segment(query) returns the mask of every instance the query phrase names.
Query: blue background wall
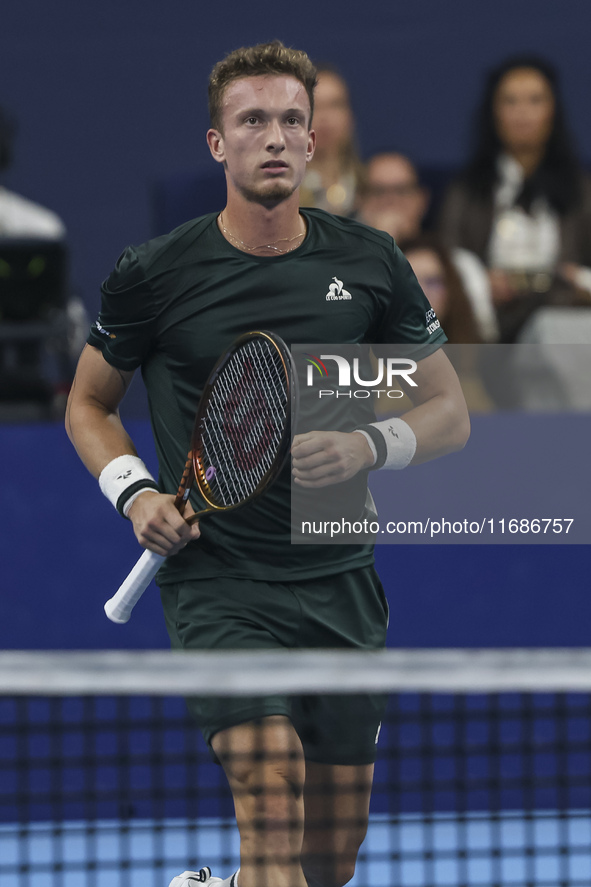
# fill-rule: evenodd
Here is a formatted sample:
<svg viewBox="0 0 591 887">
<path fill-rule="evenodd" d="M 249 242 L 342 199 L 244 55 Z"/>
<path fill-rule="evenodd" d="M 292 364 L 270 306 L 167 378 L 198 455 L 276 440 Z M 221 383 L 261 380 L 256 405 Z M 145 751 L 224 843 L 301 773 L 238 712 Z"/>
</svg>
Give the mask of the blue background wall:
<svg viewBox="0 0 591 887">
<path fill-rule="evenodd" d="M 588 94 L 591 72 L 589 4 L 583 0 L 369 0 L 363 4 L 346 0 L 299 0 L 290 4 L 235 0 L 216 3 L 182 0 L 3 0 L 0 34 L 0 99 L 20 120 L 16 162 L 5 183 L 60 212 L 70 231 L 75 281 L 92 310 L 96 311 L 98 286 L 126 244 L 152 236 L 150 197 L 152 183 L 162 175 L 212 166 L 205 143 L 207 77 L 214 63 L 226 52 L 241 45 L 277 37 L 339 67 L 351 85 L 363 154 L 392 143 L 407 151 L 422 164 L 457 166 L 464 157 L 470 114 L 480 90 L 484 71 L 510 53 L 533 50 L 547 55 L 562 71 L 568 110 L 583 158 L 591 161 L 591 123 Z"/>
<path fill-rule="evenodd" d="M 16 161 L 4 184 L 58 211 L 69 229 L 75 285 L 94 315 L 98 304 L 98 286 L 125 245 L 153 235 L 151 188 L 161 176 L 211 167 L 205 144 L 207 73 L 220 56 L 239 45 L 277 37 L 339 67 L 351 85 L 363 154 L 391 144 L 409 152 L 421 165 L 456 167 L 464 157 L 471 110 L 479 93 L 484 70 L 510 53 L 533 50 L 547 55 L 562 71 L 566 104 L 583 159 L 591 160 L 589 5 L 585 0 L 371 0 L 364 4 L 331 0 L 275 5 L 259 0 L 207 4 L 192 0 L 51 0 L 3 0 L 0 34 L 0 101 L 20 119 Z M 0 427 L 1 587 L 0 647 L 149 647 L 167 644 L 155 594 L 147 596 L 128 628 L 113 627 L 102 615 L 102 603 L 136 558 L 132 529 L 117 518 L 78 462 L 60 427 Z M 378 552 L 392 607 L 391 643 L 406 645 L 589 644 L 589 613 L 586 548 L 388 547 Z M 147 427 L 141 420 L 130 427 L 144 456 L 151 451 Z M 127 416 L 142 416 L 143 400 L 138 392 L 129 399 Z"/>
<path fill-rule="evenodd" d="M 168 646 L 156 586 L 152 586 L 139 603 L 128 625 L 112 625 L 103 613 L 103 605 L 122 581 L 141 551 L 134 538 L 131 525 L 120 518 L 98 490 L 98 486 L 82 466 L 62 429 L 57 426 L 3 427 L 0 437 L 0 473 L 3 502 L 0 547 L 2 608 L 0 622 L 0 648 L 147 648 Z M 377 563 L 391 605 L 390 646 L 587 646 L 590 642 L 591 608 L 588 573 L 588 546 L 463 545 L 385 545 L 377 548 Z M 146 461 L 155 470 L 149 427 L 145 421 L 131 421 L 128 427 Z"/>
</svg>

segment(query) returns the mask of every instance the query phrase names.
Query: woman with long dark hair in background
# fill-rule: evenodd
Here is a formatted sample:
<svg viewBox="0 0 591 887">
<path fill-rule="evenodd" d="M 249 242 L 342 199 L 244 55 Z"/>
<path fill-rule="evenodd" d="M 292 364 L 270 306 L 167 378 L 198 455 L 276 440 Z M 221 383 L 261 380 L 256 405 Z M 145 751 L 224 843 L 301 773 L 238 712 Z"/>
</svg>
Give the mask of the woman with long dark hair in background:
<svg viewBox="0 0 591 887">
<path fill-rule="evenodd" d="M 489 271 L 502 342 L 515 342 L 530 315 L 540 306 L 591 304 L 591 180 L 581 169 L 567 127 L 556 71 L 548 62 L 537 57 L 523 56 L 508 60 L 490 73 L 476 118 L 476 128 L 472 156 L 462 175 L 450 187 L 443 202 L 440 220 L 441 235 L 449 245 L 472 250 L 484 261 Z"/>
<path fill-rule="evenodd" d="M 318 80 L 315 92 L 313 127 L 316 133 L 316 147 L 314 157 L 308 166 L 300 193 L 301 205 L 322 208 L 338 215 L 349 216 L 354 213 L 362 174 L 362 164 L 359 156 L 355 132 L 355 122 L 348 85 L 342 75 L 334 68 L 328 65 L 317 66 Z"/>
</svg>

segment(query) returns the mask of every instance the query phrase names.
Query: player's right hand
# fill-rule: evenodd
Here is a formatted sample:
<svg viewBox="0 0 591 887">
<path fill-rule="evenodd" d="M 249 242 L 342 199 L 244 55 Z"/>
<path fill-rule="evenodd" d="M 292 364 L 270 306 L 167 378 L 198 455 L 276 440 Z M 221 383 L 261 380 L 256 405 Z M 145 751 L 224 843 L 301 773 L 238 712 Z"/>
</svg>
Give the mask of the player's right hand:
<svg viewBox="0 0 591 887">
<path fill-rule="evenodd" d="M 312 431 L 295 436 L 292 445 L 292 473 L 295 483 L 305 488 L 317 488 L 347 481 L 361 470 L 371 467 L 375 458 L 364 436 L 357 433 L 347 433 L 332 431 Z"/>
<path fill-rule="evenodd" d="M 195 514 L 189 502 L 185 505 L 184 518 L 175 506 L 175 496 L 147 490 L 134 501 L 129 510 L 128 516 L 132 523 L 136 537 L 142 546 L 162 556 L 167 557 L 175 554 L 200 535 L 198 521 L 190 526 L 185 519 Z"/>
</svg>

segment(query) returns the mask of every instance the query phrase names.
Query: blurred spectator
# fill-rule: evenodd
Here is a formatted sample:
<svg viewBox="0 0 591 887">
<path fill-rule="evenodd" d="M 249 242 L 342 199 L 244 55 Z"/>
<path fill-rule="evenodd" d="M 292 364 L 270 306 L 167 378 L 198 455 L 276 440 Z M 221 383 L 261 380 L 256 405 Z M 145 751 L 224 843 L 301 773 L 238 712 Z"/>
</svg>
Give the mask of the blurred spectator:
<svg viewBox="0 0 591 887">
<path fill-rule="evenodd" d="M 567 128 L 556 72 L 550 64 L 542 59 L 524 56 L 507 61 L 490 73 L 476 119 L 475 141 L 471 160 L 460 178 L 450 186 L 442 207 L 440 222 L 441 235 L 450 246 L 466 248 L 476 253 L 488 267 L 502 342 L 515 342 L 525 322 L 537 308 L 547 305 L 591 305 L 591 180 L 582 172 L 575 155 Z"/>
<path fill-rule="evenodd" d="M 358 216 L 367 224 L 391 234 L 403 251 L 408 243 L 420 237 L 430 198 L 429 190 L 421 185 L 417 171 L 409 158 L 395 151 L 385 151 L 372 156 L 366 164 L 364 181 L 361 193 Z M 453 248 L 446 257 L 446 264 L 453 264 L 454 277 L 459 274 L 462 291 L 468 298 L 467 302 L 471 314 L 467 325 L 475 330 L 475 338 L 463 341 L 495 341 L 498 333 L 494 309 L 491 298 L 490 285 L 485 268 L 477 256 L 465 249 Z M 432 238 L 433 249 L 446 253 Z"/>
<path fill-rule="evenodd" d="M 83 345 L 88 324 L 86 312 L 80 299 L 67 292 L 65 225 L 55 213 L 15 193 L 0 185 L 0 398 L 2 418 L 48 418 L 61 412 L 73 373 L 73 367 Z M 0 107 L 0 174 L 12 163 L 15 124 Z M 45 364 L 48 353 L 54 366 L 50 374 Z"/>
<path fill-rule="evenodd" d="M 480 341 L 475 318 L 458 272 L 450 258 L 449 253 L 434 236 L 420 235 L 413 240 L 406 242 L 404 252 L 420 284 L 445 331 L 449 344 L 474 344 Z"/>
<path fill-rule="evenodd" d="M 362 167 L 356 144 L 354 119 L 347 83 L 335 69 L 325 66 L 318 66 L 318 82 L 315 93 L 313 121 L 312 126 L 316 133 L 316 147 L 313 160 L 309 163 L 306 175 L 300 190 L 300 201 L 302 206 L 318 207 L 339 215 L 349 216 L 354 211 Z"/>
<path fill-rule="evenodd" d="M 66 232 L 65 227 L 59 217 L 51 211 L 11 191 L 0 185 L 0 237 L 38 238 L 61 239 L 65 237 Z M 15 130 L 15 124 L 0 107 L 0 173 L 4 172 L 11 165 L 13 153 L 13 145 Z"/>
<path fill-rule="evenodd" d="M 404 252 L 419 282 L 438 318 L 448 338 L 447 354 L 456 369 L 470 412 L 489 412 L 494 409 L 494 403 L 482 381 L 480 364 L 481 350 L 475 347 L 481 341 L 473 311 L 458 271 L 451 259 L 450 254 L 435 235 L 423 234 L 406 243 Z"/>
</svg>

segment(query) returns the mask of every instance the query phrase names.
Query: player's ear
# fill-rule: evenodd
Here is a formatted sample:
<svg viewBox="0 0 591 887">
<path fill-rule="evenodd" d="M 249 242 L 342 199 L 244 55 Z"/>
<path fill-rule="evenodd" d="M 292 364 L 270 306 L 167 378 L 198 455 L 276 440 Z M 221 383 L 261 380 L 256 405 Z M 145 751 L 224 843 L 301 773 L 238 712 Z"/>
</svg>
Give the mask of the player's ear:
<svg viewBox="0 0 591 887">
<path fill-rule="evenodd" d="M 316 135 L 314 130 L 309 130 L 308 135 L 308 143 L 306 157 L 306 161 L 309 162 L 313 157 L 315 151 L 316 139 Z"/>
<path fill-rule="evenodd" d="M 223 143 L 223 136 L 220 131 L 213 129 L 209 129 L 206 136 L 208 145 L 213 158 L 218 162 L 223 162 L 225 158 L 225 153 Z"/>
</svg>

